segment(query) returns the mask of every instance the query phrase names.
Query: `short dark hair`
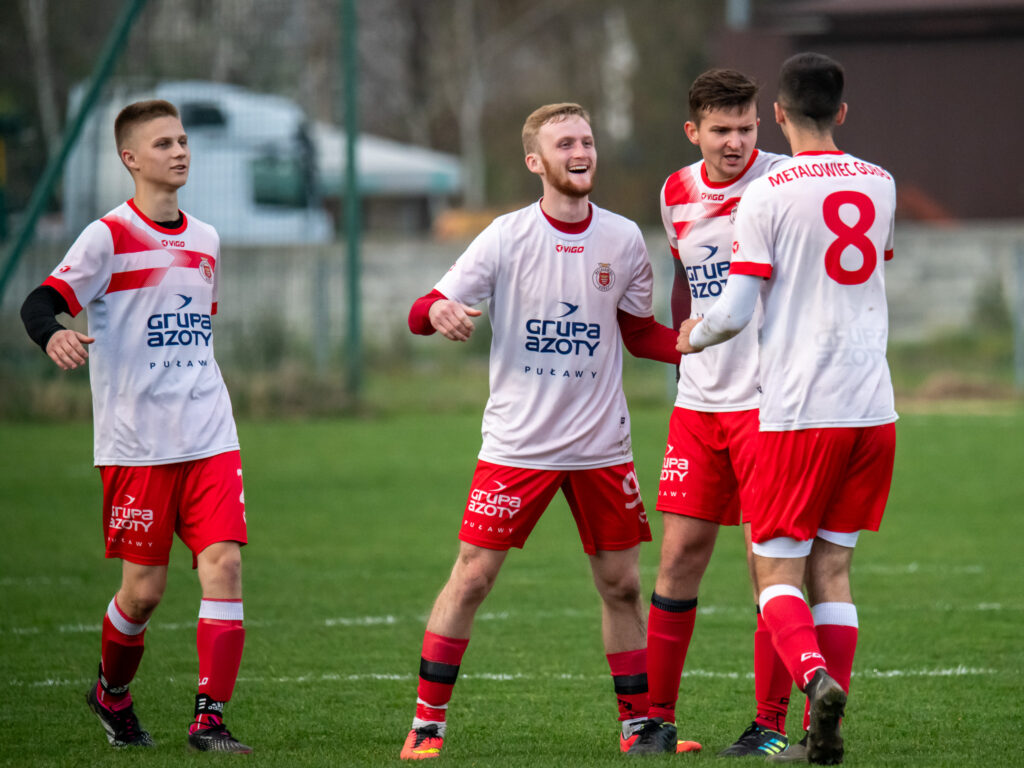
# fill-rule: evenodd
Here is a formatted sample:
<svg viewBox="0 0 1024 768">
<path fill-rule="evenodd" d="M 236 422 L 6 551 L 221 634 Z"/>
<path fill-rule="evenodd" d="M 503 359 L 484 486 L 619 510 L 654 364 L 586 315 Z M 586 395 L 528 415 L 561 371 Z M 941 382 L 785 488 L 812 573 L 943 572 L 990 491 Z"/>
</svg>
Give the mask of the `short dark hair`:
<svg viewBox="0 0 1024 768">
<path fill-rule="evenodd" d="M 144 122 L 161 117 L 170 117 L 179 118 L 179 113 L 176 107 L 168 101 L 156 99 L 136 102 L 124 107 L 117 116 L 114 123 L 115 142 L 119 152 L 123 149 L 130 138 L 131 133 L 134 127 Z"/>
<path fill-rule="evenodd" d="M 703 117 L 713 109 L 742 109 L 755 102 L 760 86 L 755 80 L 734 69 L 716 68 L 704 72 L 695 79 L 689 91 L 689 119 L 698 125 Z"/>
<path fill-rule="evenodd" d="M 784 62 L 780 71 L 778 101 L 789 119 L 820 131 L 829 129 L 841 107 L 844 85 L 844 71 L 842 65 L 826 55 L 810 52 L 795 54 Z"/>
</svg>

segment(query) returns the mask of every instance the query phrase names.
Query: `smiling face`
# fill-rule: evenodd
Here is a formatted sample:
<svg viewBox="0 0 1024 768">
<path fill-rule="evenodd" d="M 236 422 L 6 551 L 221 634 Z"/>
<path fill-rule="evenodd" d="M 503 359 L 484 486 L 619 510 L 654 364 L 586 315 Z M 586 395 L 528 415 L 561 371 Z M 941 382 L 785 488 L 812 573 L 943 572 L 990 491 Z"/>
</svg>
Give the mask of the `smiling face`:
<svg viewBox="0 0 1024 768">
<path fill-rule="evenodd" d="M 756 103 L 752 102 L 746 105 L 730 108 L 717 108 L 704 111 L 699 122 L 688 121 L 685 125 L 685 132 L 690 141 L 701 150 L 708 178 L 714 182 L 726 182 L 738 176 L 746 167 L 754 151 L 757 139 L 758 120 Z"/>
<path fill-rule="evenodd" d="M 586 198 L 593 189 L 596 170 L 596 149 L 590 125 L 582 116 L 572 115 L 563 119 L 555 119 L 543 124 L 537 132 L 536 149 L 525 156 L 530 171 L 540 176 L 544 186 L 545 198 L 555 193 L 572 198 Z"/>
<path fill-rule="evenodd" d="M 121 159 L 138 183 L 176 190 L 184 185 L 188 178 L 190 155 L 187 137 L 179 117 L 161 116 L 137 124 L 131 130 L 121 150 Z"/>
</svg>

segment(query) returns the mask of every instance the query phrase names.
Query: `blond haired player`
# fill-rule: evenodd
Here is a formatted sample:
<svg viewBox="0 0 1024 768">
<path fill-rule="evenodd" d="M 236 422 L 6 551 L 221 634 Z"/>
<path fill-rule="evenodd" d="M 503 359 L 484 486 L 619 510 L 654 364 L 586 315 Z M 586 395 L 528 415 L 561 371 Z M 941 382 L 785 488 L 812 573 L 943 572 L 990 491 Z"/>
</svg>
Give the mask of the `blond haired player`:
<svg viewBox="0 0 1024 768">
<path fill-rule="evenodd" d="M 842 100 L 845 73 L 838 63 L 822 54 L 802 53 L 782 65 L 775 116 L 792 149 L 793 158 L 750 185 L 740 204 L 730 281 L 720 301 L 703 318 L 682 324 L 678 348 L 688 354 L 720 342 L 739 332 L 749 320 L 760 293 L 764 315 L 760 338 L 761 399 L 757 457 L 758 489 L 752 534 L 761 611 L 794 682 L 808 696 L 807 736 L 770 760 L 836 764 L 844 759 L 840 723 L 844 713 L 858 631 L 857 613 L 850 589 L 850 563 L 860 530 L 878 530 L 891 484 L 895 441 L 893 391 L 885 355 L 888 325 L 883 266 L 892 255 L 895 205 L 895 184 L 887 170 L 838 150 L 833 133 L 846 118 L 847 106 Z M 810 607 L 800 590 L 806 579 Z"/>
<path fill-rule="evenodd" d="M 216 313 L 220 260 L 218 235 L 212 227 L 179 210 L 177 192 L 188 180 L 190 154 L 187 137 L 174 105 L 155 99 L 125 106 L 114 121 L 118 154 L 135 182 L 135 196 L 87 227 L 44 283 L 27 297 L 21 312 L 28 333 L 57 365 L 68 371 L 89 362 L 94 422 L 94 461 L 102 477 L 106 557 L 122 559 L 122 582 L 103 616 L 99 678 L 86 697 L 114 747 L 155 745 L 136 717 L 129 687 L 142 658 L 147 625 L 165 590 L 170 547 L 175 532 L 191 550 L 202 590 L 196 639 L 200 680 L 187 741 L 196 750 L 247 753 L 252 749 L 234 739 L 223 723 L 223 707 L 233 693 L 244 642 L 240 547 L 247 541 L 239 447 L 229 396 L 213 354 L 212 316 Z M 84 307 L 88 313 L 89 334 L 66 329 L 55 319 L 58 313 L 78 314 Z"/>
<path fill-rule="evenodd" d="M 675 406 L 671 416 L 657 504 L 664 522 L 660 564 L 648 618 L 648 677 L 651 706 L 648 717 L 674 724 L 682 671 L 696 619 L 699 587 L 721 526 L 744 524 L 750 564 L 749 536 L 759 398 L 756 321 L 727 344 L 681 361 Z M 660 193 L 661 214 L 678 274 L 674 286 L 673 319 L 677 326 L 691 314 L 698 318 L 713 307 L 729 279 L 731 248 L 737 204 L 749 185 L 787 157 L 756 150 L 758 129 L 757 82 L 735 69 L 710 69 L 696 78 L 689 91 L 689 119 L 684 126 L 687 138 L 700 149 L 702 159 L 669 175 Z M 771 755 L 786 748 L 785 722 L 792 683 L 773 646 L 769 631 L 758 613 L 754 636 L 755 720 L 722 756 Z M 680 302 L 678 287 L 689 293 Z M 651 733 L 651 750 L 658 748 Z"/>
<path fill-rule="evenodd" d="M 470 245 L 432 292 L 414 302 L 409 321 L 413 333 L 428 334 L 438 331 L 449 340 L 464 341 L 474 332 L 475 305 L 486 300 L 491 323 L 490 394 L 483 417 L 483 441 L 461 525 L 459 553 L 449 579 L 433 606 L 423 640 L 415 717 L 400 756 L 404 759 L 436 758 L 440 753 L 447 728 L 447 710 L 477 609 L 490 591 L 511 547 L 522 547 L 553 496 L 561 489 L 574 516 L 602 603 L 603 640 L 618 700 L 621 750 L 629 750 L 646 724 L 647 698 L 645 643 L 638 564 L 639 543 L 652 538 L 632 463 L 629 414 L 622 388 L 622 342 L 635 355 L 676 363 L 675 332 L 654 322 L 652 310 L 652 269 L 637 224 L 589 202 L 598 160 L 588 114 L 578 104 L 564 103 L 540 107 L 524 122 L 523 139 L 526 166 L 542 181 L 543 197 L 535 204 L 495 219 Z"/>
</svg>

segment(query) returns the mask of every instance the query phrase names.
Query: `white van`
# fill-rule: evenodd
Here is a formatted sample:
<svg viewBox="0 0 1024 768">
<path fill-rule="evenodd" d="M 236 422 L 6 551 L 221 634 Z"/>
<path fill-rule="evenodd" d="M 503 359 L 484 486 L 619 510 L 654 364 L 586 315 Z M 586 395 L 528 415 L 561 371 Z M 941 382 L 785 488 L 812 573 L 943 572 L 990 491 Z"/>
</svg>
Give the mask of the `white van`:
<svg viewBox="0 0 1024 768">
<path fill-rule="evenodd" d="M 317 164 L 305 114 L 295 103 L 283 97 L 256 93 L 229 84 L 201 81 L 163 82 L 146 91 L 116 86 L 111 96 L 94 107 L 66 163 L 63 189 L 65 226 L 69 237 L 75 237 L 86 225 L 133 195 L 131 177 L 118 158 L 113 135 L 113 123 L 118 111 L 130 102 L 146 99 L 164 99 L 176 105 L 189 136 L 192 158 L 189 180 L 179 193 L 180 207 L 216 227 L 224 244 L 275 244 L 325 242 L 333 240 L 333 228 L 327 212 L 320 204 L 316 173 Z M 73 114 L 84 93 L 81 85 L 72 92 L 69 114 Z"/>
</svg>

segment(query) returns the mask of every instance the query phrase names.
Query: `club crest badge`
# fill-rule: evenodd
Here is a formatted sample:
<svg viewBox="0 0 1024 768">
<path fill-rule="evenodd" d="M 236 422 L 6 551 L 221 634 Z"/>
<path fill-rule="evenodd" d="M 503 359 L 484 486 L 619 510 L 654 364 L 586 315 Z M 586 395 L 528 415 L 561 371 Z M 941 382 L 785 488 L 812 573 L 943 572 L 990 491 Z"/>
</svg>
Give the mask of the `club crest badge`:
<svg viewBox="0 0 1024 768">
<path fill-rule="evenodd" d="M 202 257 L 198 266 L 199 273 L 206 282 L 211 283 L 213 282 L 214 272 L 208 258 L 204 256 Z"/>
<path fill-rule="evenodd" d="M 592 280 L 596 288 L 601 291 L 608 291 L 614 286 L 615 280 L 615 274 L 612 270 L 610 264 L 606 263 L 599 263 L 592 275 Z"/>
</svg>

